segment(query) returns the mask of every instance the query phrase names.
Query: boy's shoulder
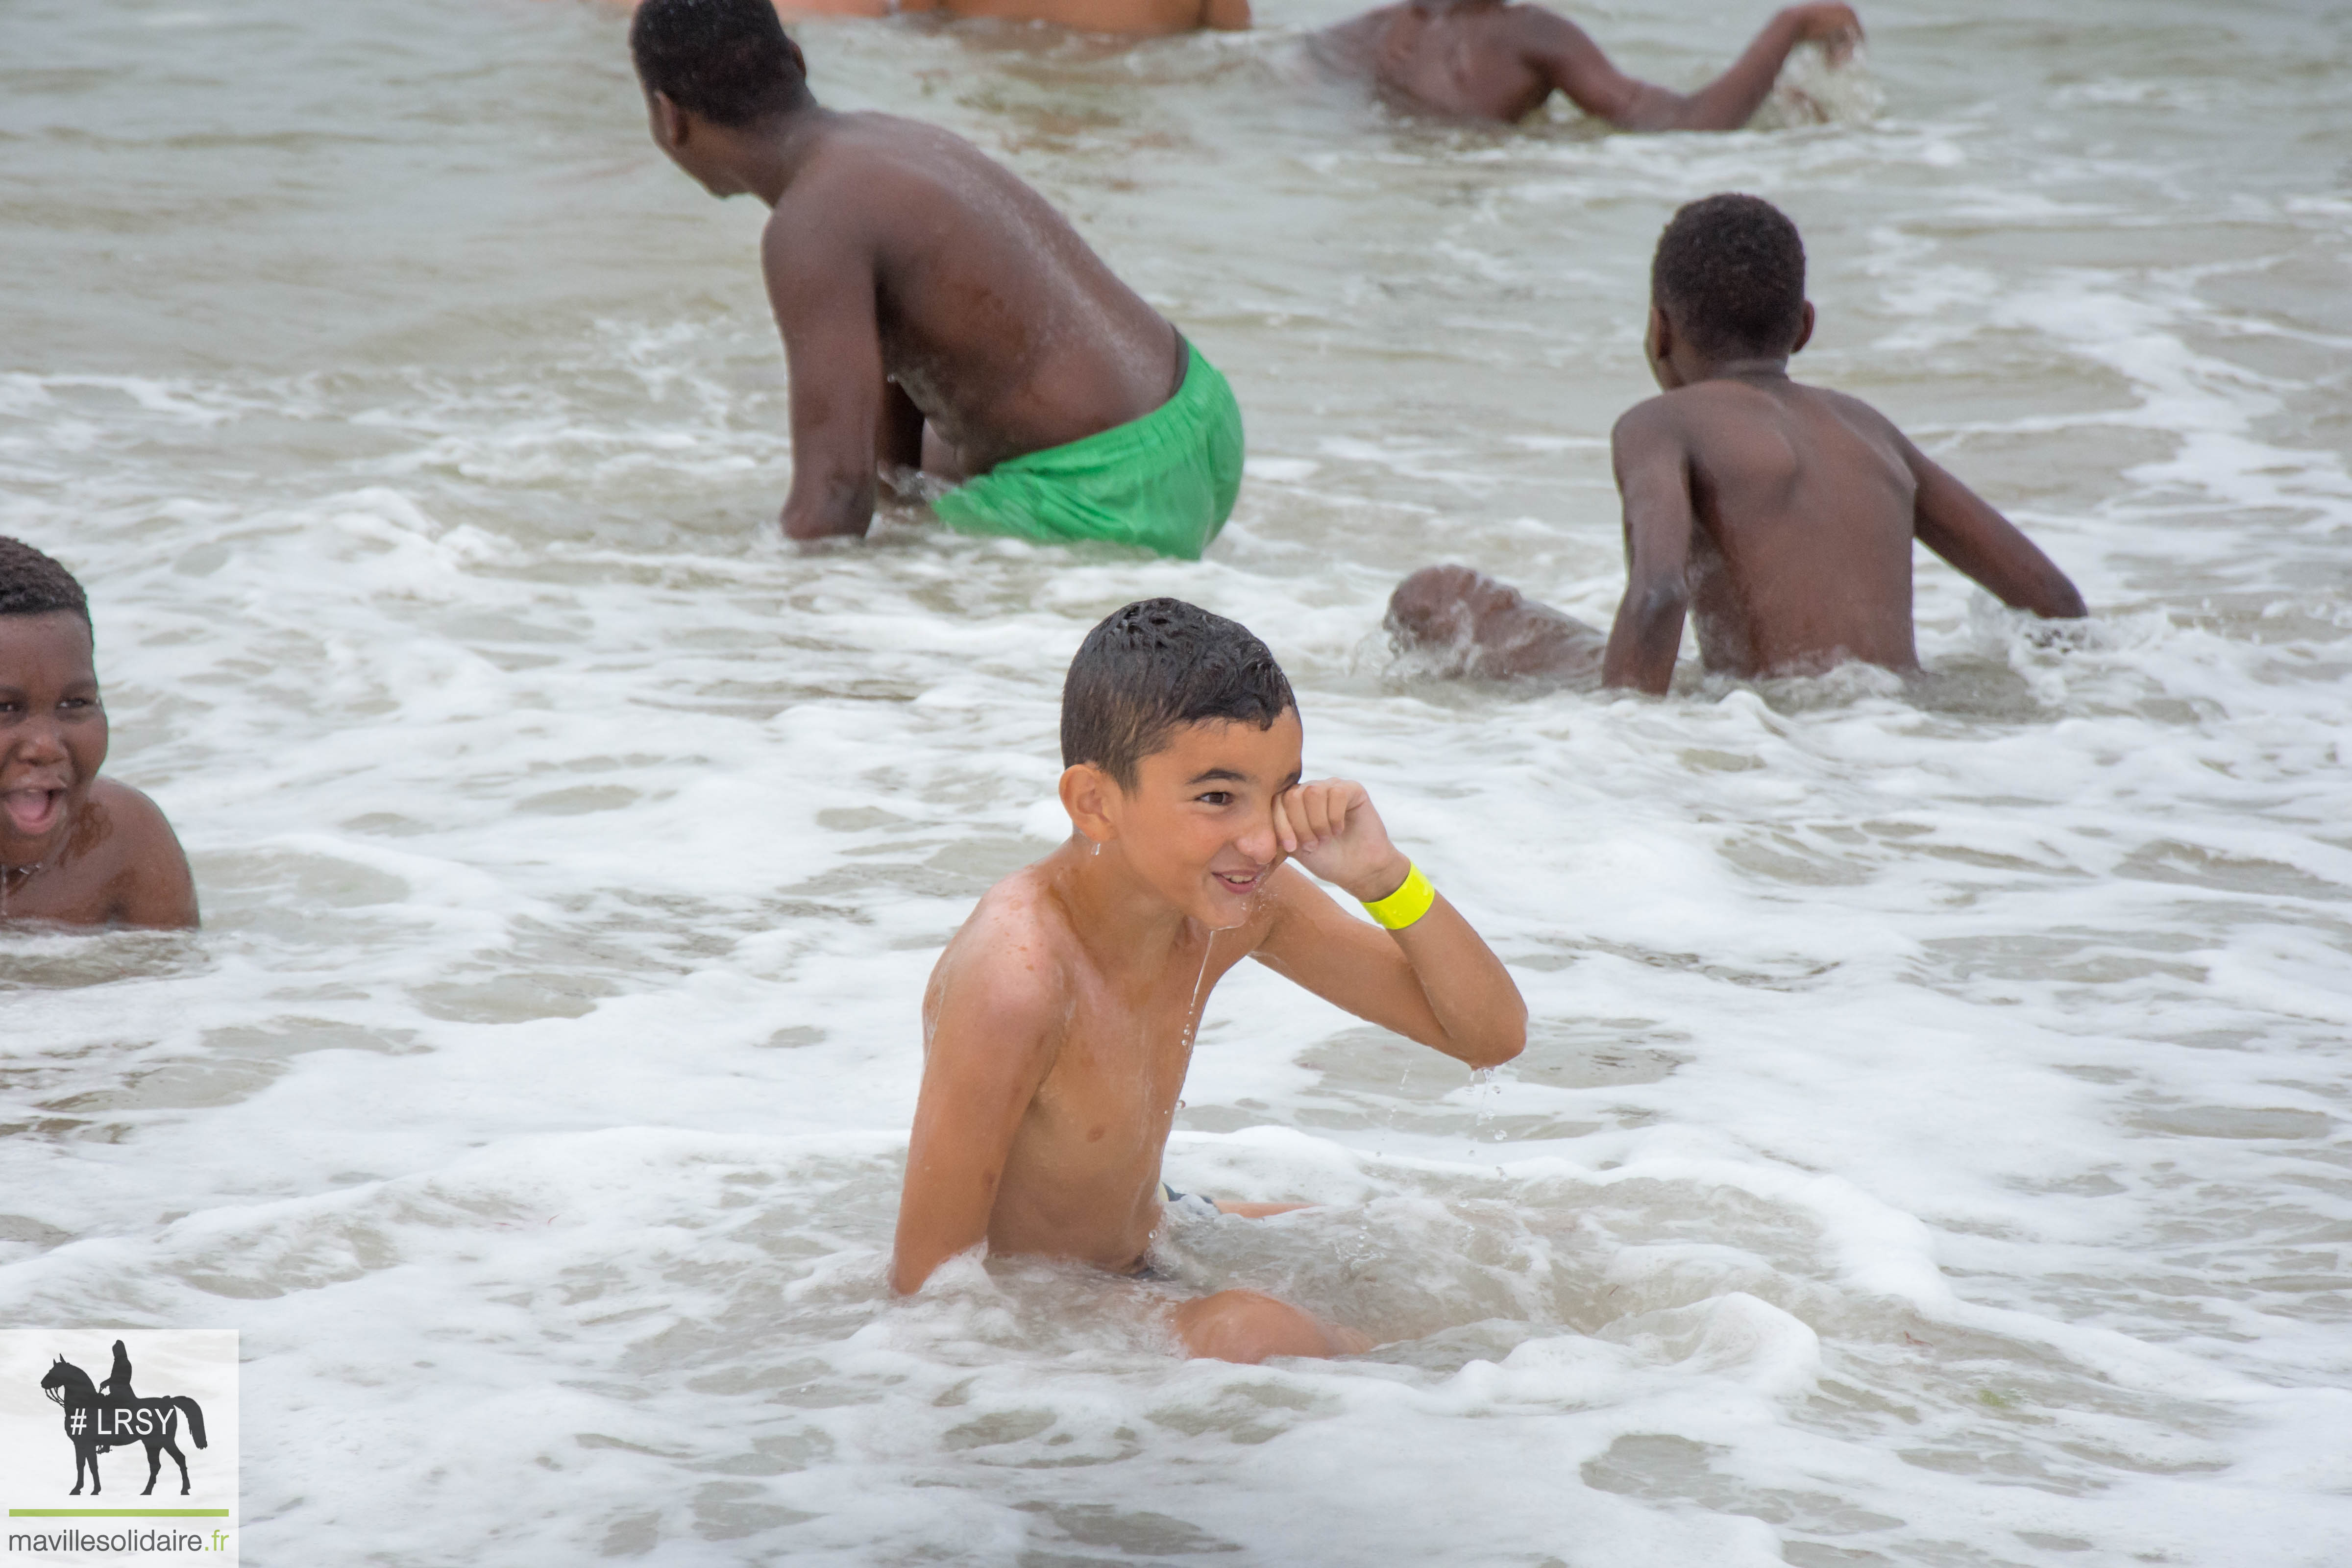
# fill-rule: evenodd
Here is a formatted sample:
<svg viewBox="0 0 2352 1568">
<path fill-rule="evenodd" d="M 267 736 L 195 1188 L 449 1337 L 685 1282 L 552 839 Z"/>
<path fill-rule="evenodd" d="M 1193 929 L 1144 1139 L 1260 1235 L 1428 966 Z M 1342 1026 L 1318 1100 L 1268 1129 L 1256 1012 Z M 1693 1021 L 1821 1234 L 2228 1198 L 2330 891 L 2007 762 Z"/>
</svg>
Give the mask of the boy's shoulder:
<svg viewBox="0 0 2352 1568">
<path fill-rule="evenodd" d="M 141 905 L 158 900 L 169 905 L 193 897 L 184 852 L 166 815 L 153 800 L 136 787 L 102 774 L 93 781 L 89 804 L 98 808 L 108 834 L 101 851 L 108 870 L 124 885 L 126 893 Z"/>
<path fill-rule="evenodd" d="M 871 110 L 835 114 L 813 132 L 816 143 L 776 202 L 763 228 L 762 249 L 766 256 L 809 250 L 813 241 L 862 245 L 929 229 L 893 221 L 908 216 L 934 226 L 970 209 L 972 185 L 991 162 L 955 133 L 920 121 Z"/>
<path fill-rule="evenodd" d="M 1708 414 L 1720 400 L 1707 392 L 1717 383 L 1704 382 L 1653 395 L 1633 405 L 1619 416 L 1612 430 L 1612 446 L 1621 456 L 1661 444 L 1678 445 L 1689 443 L 1708 421 Z"/>
<path fill-rule="evenodd" d="M 149 833 L 172 831 L 167 817 L 154 801 L 142 790 L 103 772 L 92 780 L 89 800 L 101 805 L 123 827 Z"/>
<path fill-rule="evenodd" d="M 1020 1015 L 1059 1012 L 1069 990 L 1069 966 L 1077 947 L 1066 909 L 1054 893 L 1043 861 L 1002 879 L 981 898 L 943 953 L 937 975 L 939 988 L 970 994 L 992 1013 Z"/>
<path fill-rule="evenodd" d="M 1779 424 L 1796 409 L 1810 405 L 1828 411 L 1845 422 L 1888 434 L 1895 432 L 1892 424 L 1871 405 L 1849 394 L 1786 378 L 1772 391 L 1733 378 L 1719 376 L 1654 395 L 1626 411 L 1613 427 L 1612 441 L 1621 448 L 1664 440 L 1690 445 L 1728 436 L 1759 422 Z"/>
</svg>

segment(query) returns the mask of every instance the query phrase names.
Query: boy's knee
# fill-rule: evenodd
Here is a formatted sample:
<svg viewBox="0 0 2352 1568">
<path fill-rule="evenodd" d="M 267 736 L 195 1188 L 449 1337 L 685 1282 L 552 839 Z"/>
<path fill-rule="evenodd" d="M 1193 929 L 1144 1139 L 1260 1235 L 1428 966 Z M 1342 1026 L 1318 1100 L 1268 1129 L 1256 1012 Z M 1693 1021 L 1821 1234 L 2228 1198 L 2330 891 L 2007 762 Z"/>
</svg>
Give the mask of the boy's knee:
<svg viewBox="0 0 2352 1568">
<path fill-rule="evenodd" d="M 1190 1356 L 1253 1365 L 1276 1355 L 1323 1357 L 1370 1348 L 1363 1336 L 1326 1325 L 1312 1315 L 1263 1293 L 1244 1289 L 1230 1289 L 1184 1303 L 1173 1314 L 1175 1327 Z"/>
</svg>

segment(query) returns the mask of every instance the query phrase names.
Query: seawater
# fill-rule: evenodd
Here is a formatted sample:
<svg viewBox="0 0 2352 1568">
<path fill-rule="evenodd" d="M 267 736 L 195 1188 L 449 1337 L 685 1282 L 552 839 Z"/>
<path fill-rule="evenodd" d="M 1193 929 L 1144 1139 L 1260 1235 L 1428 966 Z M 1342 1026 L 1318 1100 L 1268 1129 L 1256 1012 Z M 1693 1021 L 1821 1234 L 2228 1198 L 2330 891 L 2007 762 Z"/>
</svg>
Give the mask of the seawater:
<svg viewBox="0 0 2352 1568">
<path fill-rule="evenodd" d="M 248 1562 L 1364 1564 L 2328 1564 L 2352 1560 L 2347 742 L 2352 36 L 2341 9 L 2261 3 L 1874 4 L 1859 75 L 1801 61 L 1759 131 L 1711 138 L 1606 136 L 1564 110 L 1516 132 L 1402 122 L 1313 78 L 1297 37 L 1343 5 L 1266 0 L 1258 33 L 1121 46 L 1020 27 L 813 22 L 800 29 L 824 97 L 945 122 L 1030 178 L 1234 380 L 1254 452 L 1239 515 L 1201 565 L 957 538 L 894 515 L 868 545 L 790 552 L 772 528 L 789 475 L 783 368 L 753 267 L 761 209 L 709 201 L 647 144 L 614 10 L 557 2 L 16 1 L 0 30 L 0 527 L 64 556 L 92 586 L 120 774 L 163 802 L 192 851 L 208 922 L 198 937 L 0 935 L 0 1312 L 9 1322 L 236 1327 L 244 1332 Z M 1043 1264 L 959 1265 L 910 1304 L 883 1290 L 928 965 L 977 893 L 1053 843 L 1058 678 L 1087 624 L 1145 594 L 1185 595 L 1263 632 L 1302 693 L 1311 768 L 1365 779 L 1395 831 L 1509 960 L 1534 1011 L 1529 1050 L 1492 1086 L 1255 972 L 1212 1002 L 1167 1164 L 1180 1188 L 1323 1205 L 1271 1222 L 1180 1225 L 1155 1293 Z M 1650 242 L 1676 203 L 1725 187 L 1769 195 L 1803 226 L 1822 329 L 1800 372 L 1874 400 L 2048 547 L 2099 612 L 2080 629 L 2026 625 L 1921 556 L 1922 677 L 1686 684 L 1664 702 L 1450 685 L 1394 658 L 1377 628 L 1388 587 L 1431 559 L 1472 562 L 1599 622 L 1622 583 L 1608 427 L 1648 386 L 1638 349 Z M 1152 1325 L 1156 1300 L 1233 1283 L 1279 1291 L 1389 1341 L 1367 1358 L 1246 1369 L 1178 1361 Z M 1632 70 L 1695 84 L 1763 18 L 1682 0 L 1575 10 Z"/>
</svg>

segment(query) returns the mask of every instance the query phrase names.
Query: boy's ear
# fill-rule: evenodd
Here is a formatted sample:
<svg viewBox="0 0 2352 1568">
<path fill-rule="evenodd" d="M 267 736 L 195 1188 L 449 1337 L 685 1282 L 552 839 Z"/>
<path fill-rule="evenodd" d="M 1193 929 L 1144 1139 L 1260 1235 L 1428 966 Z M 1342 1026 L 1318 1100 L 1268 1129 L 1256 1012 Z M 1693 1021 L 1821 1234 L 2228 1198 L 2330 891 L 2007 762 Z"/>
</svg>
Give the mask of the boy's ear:
<svg viewBox="0 0 2352 1568">
<path fill-rule="evenodd" d="M 665 152 L 672 152 L 684 143 L 689 134 L 689 120 L 683 109 L 666 94 L 656 90 L 648 94 L 650 116 L 656 142 Z"/>
<path fill-rule="evenodd" d="M 1066 769 L 1059 782 L 1059 795 L 1076 830 L 1097 845 L 1112 841 L 1118 834 L 1112 804 L 1118 788 L 1103 771 L 1092 763 L 1078 763 Z"/>
<path fill-rule="evenodd" d="M 1683 375 L 1671 358 L 1677 344 L 1672 321 L 1661 305 L 1654 303 L 1650 309 L 1648 324 L 1644 335 L 1644 353 L 1654 380 L 1663 391 L 1674 391 L 1684 384 Z"/>
<path fill-rule="evenodd" d="M 1802 305 L 1800 329 L 1789 352 L 1791 356 L 1803 349 L 1809 342 L 1813 332 L 1816 320 L 1814 307 L 1808 300 Z"/>
</svg>

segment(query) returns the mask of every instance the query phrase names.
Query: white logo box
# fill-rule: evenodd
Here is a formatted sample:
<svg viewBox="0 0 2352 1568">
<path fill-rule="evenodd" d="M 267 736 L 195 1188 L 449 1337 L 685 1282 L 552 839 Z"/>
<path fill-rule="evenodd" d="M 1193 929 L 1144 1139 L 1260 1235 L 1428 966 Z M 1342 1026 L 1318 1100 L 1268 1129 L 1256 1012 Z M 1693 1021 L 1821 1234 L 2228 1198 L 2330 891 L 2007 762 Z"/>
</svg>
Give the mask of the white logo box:
<svg viewBox="0 0 2352 1568">
<path fill-rule="evenodd" d="M 238 1560 L 238 1335 L 233 1331 L 77 1329 L 0 1329 L 0 1563 L 236 1564 Z M 103 1392 L 113 1371 L 117 1340 L 128 1354 L 133 1402 Z M 94 1441 L 112 1444 L 95 1453 L 97 1490 L 68 1427 L 77 1418 Z M 184 1457 L 188 1490 L 183 1495 L 181 1470 L 165 1444 Z M 149 1436 L 159 1466 L 149 1492 Z M 63 1405 L 44 1393 L 45 1379 L 58 1384 Z M 60 1358 L 81 1373 L 79 1380 L 58 1368 Z M 205 1444 L 194 1441 L 200 1418 Z"/>
</svg>

